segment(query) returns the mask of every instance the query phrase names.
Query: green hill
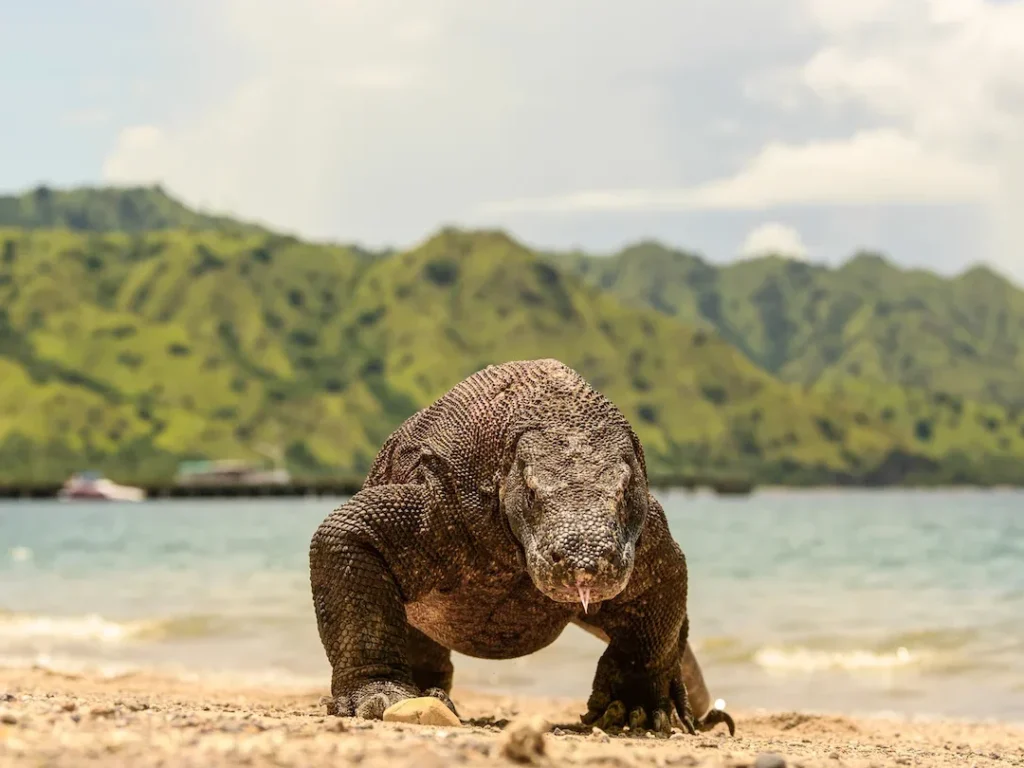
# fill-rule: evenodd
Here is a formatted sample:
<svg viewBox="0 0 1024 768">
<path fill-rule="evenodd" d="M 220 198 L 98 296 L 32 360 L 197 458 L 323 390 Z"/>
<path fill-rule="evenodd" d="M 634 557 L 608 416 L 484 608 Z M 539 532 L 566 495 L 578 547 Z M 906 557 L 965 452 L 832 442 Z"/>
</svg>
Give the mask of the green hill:
<svg viewBox="0 0 1024 768">
<path fill-rule="evenodd" d="M 634 306 L 651 308 L 681 321 L 713 328 L 760 366 L 786 380 L 830 391 L 836 387 L 889 385 L 935 392 L 951 397 L 998 402 L 1011 407 L 1024 407 L 1024 291 L 990 270 L 979 266 L 951 280 L 921 270 L 901 270 L 876 254 L 861 253 L 837 269 L 776 257 L 765 257 L 716 267 L 693 255 L 646 241 L 610 257 L 590 257 L 580 254 L 552 255 L 551 259 Z"/>
<path fill-rule="evenodd" d="M 215 231 L 231 233 L 268 233 L 264 228 L 228 217 L 208 215 L 194 211 L 169 195 L 160 187 L 84 187 L 67 190 L 56 190 L 41 186 L 20 195 L 0 196 L 0 227 L 43 228 L 64 228 L 77 231 L 134 233 L 156 230 L 179 229 L 189 231 Z"/>
<path fill-rule="evenodd" d="M 404 418 L 476 369 L 508 359 L 554 356 L 575 367 L 623 408 L 643 438 L 654 473 L 744 473 L 766 482 L 1024 481 L 1024 430 L 1011 412 L 967 399 L 916 393 L 894 386 L 865 388 L 856 377 L 821 394 L 774 378 L 715 332 L 618 299 L 585 277 L 560 270 L 499 232 L 442 231 L 411 251 L 382 256 L 248 230 L 215 227 L 205 231 L 166 230 L 132 234 L 17 228 L 0 229 L 0 480 L 58 481 L 84 466 L 96 466 L 117 479 L 138 482 L 170 477 L 180 459 L 202 457 L 258 458 L 267 444 L 283 450 L 293 473 L 364 472 L 384 437 Z"/>
</svg>

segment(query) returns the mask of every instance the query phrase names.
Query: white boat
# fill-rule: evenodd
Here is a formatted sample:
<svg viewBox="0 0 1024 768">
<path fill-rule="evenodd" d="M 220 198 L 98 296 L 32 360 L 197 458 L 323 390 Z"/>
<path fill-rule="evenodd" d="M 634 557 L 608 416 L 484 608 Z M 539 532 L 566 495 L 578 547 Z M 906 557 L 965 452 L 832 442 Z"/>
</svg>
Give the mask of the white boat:
<svg viewBox="0 0 1024 768">
<path fill-rule="evenodd" d="M 145 491 L 140 488 L 117 484 L 94 471 L 89 471 L 74 474 L 65 483 L 58 493 L 58 498 L 62 500 L 100 500 L 140 502 L 146 498 Z"/>
</svg>

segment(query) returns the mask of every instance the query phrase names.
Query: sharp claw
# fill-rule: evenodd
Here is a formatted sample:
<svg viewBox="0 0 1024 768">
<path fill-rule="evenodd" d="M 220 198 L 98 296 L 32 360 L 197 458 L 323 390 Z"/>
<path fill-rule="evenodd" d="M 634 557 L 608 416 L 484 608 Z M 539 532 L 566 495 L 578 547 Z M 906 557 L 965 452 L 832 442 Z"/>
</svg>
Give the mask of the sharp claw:
<svg viewBox="0 0 1024 768">
<path fill-rule="evenodd" d="M 601 729 L 606 731 L 610 728 L 618 728 L 625 724 L 626 716 L 625 705 L 620 701 L 614 701 L 609 704 L 597 725 Z"/>
<path fill-rule="evenodd" d="M 703 720 L 699 721 L 698 726 L 701 731 L 707 731 L 712 729 L 716 725 L 722 723 L 726 723 L 730 736 L 735 736 L 735 723 L 732 717 L 725 711 L 717 708 L 709 711 Z"/>
<path fill-rule="evenodd" d="M 375 694 L 364 700 L 356 709 L 356 715 L 361 718 L 365 719 L 378 720 L 382 719 L 383 713 L 391 703 L 388 697 L 383 694 Z"/>
<path fill-rule="evenodd" d="M 685 716 L 687 717 L 682 718 L 682 722 L 687 732 L 691 735 L 696 735 L 697 731 L 696 727 L 693 720 L 690 716 Z"/>
<path fill-rule="evenodd" d="M 331 716 L 346 717 L 354 716 L 355 713 L 353 705 L 348 697 L 340 696 L 342 697 L 324 697 L 328 700 L 324 702 L 327 714 Z"/>
<path fill-rule="evenodd" d="M 653 730 L 654 730 L 663 736 L 669 735 L 671 728 L 669 719 L 664 710 L 658 710 L 654 712 L 653 721 Z"/>
</svg>

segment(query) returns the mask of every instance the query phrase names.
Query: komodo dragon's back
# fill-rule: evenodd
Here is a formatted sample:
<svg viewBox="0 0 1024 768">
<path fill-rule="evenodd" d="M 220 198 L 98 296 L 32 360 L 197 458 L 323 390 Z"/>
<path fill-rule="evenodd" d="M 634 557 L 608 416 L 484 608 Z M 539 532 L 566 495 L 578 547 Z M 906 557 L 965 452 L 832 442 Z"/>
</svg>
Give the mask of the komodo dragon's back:
<svg viewBox="0 0 1024 768">
<path fill-rule="evenodd" d="M 627 419 L 612 402 L 591 387 L 580 374 L 559 360 L 545 359 L 511 361 L 486 367 L 465 378 L 433 403 L 410 416 L 391 433 L 376 456 L 363 487 L 415 481 L 425 455 L 443 462 L 453 471 L 458 481 L 486 483 L 507 468 L 513 454 L 516 436 L 523 431 L 561 420 L 632 431 Z M 643 464 L 642 449 L 637 439 L 636 446 Z"/>
</svg>

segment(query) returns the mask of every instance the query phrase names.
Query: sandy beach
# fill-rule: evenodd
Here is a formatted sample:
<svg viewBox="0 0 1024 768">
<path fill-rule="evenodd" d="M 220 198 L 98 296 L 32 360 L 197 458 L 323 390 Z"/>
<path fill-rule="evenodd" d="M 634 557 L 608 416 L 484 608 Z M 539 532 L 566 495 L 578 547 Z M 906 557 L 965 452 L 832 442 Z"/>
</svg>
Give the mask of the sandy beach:
<svg viewBox="0 0 1024 768">
<path fill-rule="evenodd" d="M 785 713 L 734 712 L 738 734 L 731 738 L 724 727 L 695 736 L 675 734 L 670 740 L 595 733 L 578 725 L 581 701 L 500 697 L 456 689 L 453 696 L 465 723 L 462 727 L 441 728 L 326 717 L 320 700 L 324 690 L 286 691 L 177 680 L 140 674 L 108 679 L 33 669 L 0 671 L 0 764 L 14 768 L 33 766 L 129 765 L 134 766 L 306 766 L 315 764 L 431 767 L 513 764 L 507 749 L 543 765 L 641 766 L 905 766 L 1024 766 L 1024 727 L 1003 724 L 877 720 Z M 550 724 L 543 736 L 541 753 L 522 748 L 518 739 L 535 728 L 538 715 Z"/>
<path fill-rule="evenodd" d="M 321 500 L 298 505 L 274 499 L 69 508 L 53 504 L 0 505 L 7 554 L 0 552 L 0 766 L 298 766 L 355 764 L 377 766 L 512 765 L 502 749 L 537 716 L 548 720 L 534 764 L 620 766 L 787 766 L 1024 766 L 1024 584 L 1020 567 L 1020 496 L 890 493 L 873 496 L 810 494 L 737 500 L 665 494 L 666 515 L 690 554 L 695 647 L 713 696 L 725 700 L 739 727 L 733 739 L 725 728 L 663 740 L 632 734 L 594 734 L 578 722 L 603 643 L 572 626 L 546 649 L 519 659 L 492 661 L 455 655 L 455 700 L 465 723 L 442 728 L 329 718 L 321 702 L 331 676 L 310 605 L 307 547 L 310 533 L 324 516 Z"/>
</svg>

